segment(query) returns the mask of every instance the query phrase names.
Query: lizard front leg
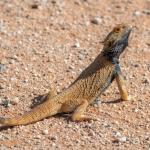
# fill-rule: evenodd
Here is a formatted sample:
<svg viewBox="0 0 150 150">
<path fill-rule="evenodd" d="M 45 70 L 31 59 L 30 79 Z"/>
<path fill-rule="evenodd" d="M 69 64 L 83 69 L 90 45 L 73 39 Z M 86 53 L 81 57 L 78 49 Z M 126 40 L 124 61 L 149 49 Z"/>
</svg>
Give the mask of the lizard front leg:
<svg viewBox="0 0 150 150">
<path fill-rule="evenodd" d="M 117 71 L 116 76 L 116 80 L 118 87 L 121 97 L 122 100 L 130 100 L 130 96 L 129 98 L 128 93 L 125 85 L 125 81 L 123 76 L 121 72 L 122 71 Z"/>
<path fill-rule="evenodd" d="M 74 121 L 85 121 L 94 120 L 98 120 L 96 117 L 87 115 L 88 114 L 85 114 L 86 109 L 89 104 L 87 100 L 84 100 L 75 110 L 71 118 L 73 122 Z"/>
</svg>

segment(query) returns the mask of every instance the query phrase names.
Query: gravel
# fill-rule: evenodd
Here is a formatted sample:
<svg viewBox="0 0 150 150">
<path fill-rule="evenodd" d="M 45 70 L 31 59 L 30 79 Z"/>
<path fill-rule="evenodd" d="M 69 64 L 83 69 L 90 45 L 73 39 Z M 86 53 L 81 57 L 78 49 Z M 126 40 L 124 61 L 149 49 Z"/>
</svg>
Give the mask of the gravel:
<svg viewBox="0 0 150 150">
<path fill-rule="evenodd" d="M 49 134 L 48 130 L 46 129 L 44 130 L 43 131 L 44 136 L 45 135 Z"/>
<path fill-rule="evenodd" d="M 99 99 L 98 103 L 91 105 L 87 108 L 87 113 L 97 117 L 101 121 L 79 122 L 78 123 L 70 121 L 70 116 L 64 115 L 57 115 L 26 126 L 18 126 L 11 128 L 0 128 L 0 149 L 14 149 L 18 150 L 27 149 L 53 149 L 51 150 L 60 149 L 62 150 L 67 149 L 85 149 L 89 150 L 94 149 L 100 149 L 104 150 L 111 149 L 117 149 L 122 150 L 126 149 L 139 150 L 150 150 L 150 90 L 149 86 L 150 78 L 149 24 L 150 24 L 148 4 L 148 0 L 124 0 L 120 1 L 114 0 L 105 1 L 97 0 L 96 1 L 90 0 L 63 0 L 42 0 L 32 1 L 28 0 L 22 1 L 16 0 L 10 1 L 4 0 L 0 2 L 0 97 L 0 117 L 5 117 L 7 118 L 17 116 L 31 110 L 32 103 L 40 100 L 40 96 L 46 93 L 52 88 L 56 87 L 56 91 L 60 92 L 67 87 L 74 81 L 84 68 L 88 66 L 100 52 L 103 46 L 101 42 L 115 25 L 124 22 L 135 27 L 132 32 L 128 47 L 120 59 L 121 66 L 123 74 L 126 78 L 126 82 L 127 90 L 133 98 L 131 101 L 118 101 L 120 97 L 115 81 Z"/>
</svg>

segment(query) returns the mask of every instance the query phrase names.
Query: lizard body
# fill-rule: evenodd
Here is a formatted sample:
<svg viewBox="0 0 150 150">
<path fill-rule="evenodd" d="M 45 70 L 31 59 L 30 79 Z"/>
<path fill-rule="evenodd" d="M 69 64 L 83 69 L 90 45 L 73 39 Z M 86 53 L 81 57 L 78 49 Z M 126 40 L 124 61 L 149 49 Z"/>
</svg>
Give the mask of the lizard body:
<svg viewBox="0 0 150 150">
<path fill-rule="evenodd" d="M 60 113 L 66 113 L 73 112 L 71 119 L 74 121 L 80 121 L 84 120 L 93 119 L 90 117 L 85 115 L 84 113 L 86 110 L 87 106 L 91 103 L 104 92 L 114 79 L 116 79 L 121 96 L 124 101 L 129 99 L 127 92 L 121 72 L 119 64 L 119 56 L 124 50 L 128 44 L 128 38 L 130 34 L 132 28 L 127 25 L 121 24 L 115 27 L 108 35 L 104 41 L 104 46 L 102 51 L 96 58 L 79 76 L 66 90 L 59 94 L 55 95 L 50 92 L 46 97 L 47 100 L 43 103 L 34 108 L 30 111 L 21 116 L 12 118 L 0 118 L 0 124 L 3 126 L 7 126 L 24 125 L 36 122 L 50 116 Z"/>
</svg>

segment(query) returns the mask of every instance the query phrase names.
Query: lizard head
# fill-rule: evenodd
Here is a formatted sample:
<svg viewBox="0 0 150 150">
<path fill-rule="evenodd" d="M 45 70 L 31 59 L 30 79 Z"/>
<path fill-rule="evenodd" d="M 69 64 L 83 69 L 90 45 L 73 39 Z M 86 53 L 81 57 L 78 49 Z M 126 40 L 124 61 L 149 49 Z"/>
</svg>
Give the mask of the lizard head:
<svg viewBox="0 0 150 150">
<path fill-rule="evenodd" d="M 112 59 L 116 58 L 118 59 L 120 55 L 128 45 L 128 39 L 132 29 L 133 28 L 129 26 L 124 24 L 120 24 L 115 27 L 114 27 L 112 31 L 108 34 L 103 43 L 104 43 L 104 47 L 103 50 L 104 56 L 105 56 L 111 60 L 114 60 Z"/>
</svg>

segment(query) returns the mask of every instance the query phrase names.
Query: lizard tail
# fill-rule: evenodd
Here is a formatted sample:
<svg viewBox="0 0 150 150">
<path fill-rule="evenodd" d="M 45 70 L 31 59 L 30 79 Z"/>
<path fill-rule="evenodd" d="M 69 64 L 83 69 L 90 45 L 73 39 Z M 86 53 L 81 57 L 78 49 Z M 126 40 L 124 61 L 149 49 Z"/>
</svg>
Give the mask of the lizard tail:
<svg viewBox="0 0 150 150">
<path fill-rule="evenodd" d="M 10 126 L 25 125 L 33 123 L 43 119 L 50 116 L 54 115 L 58 113 L 61 107 L 61 105 L 57 103 L 57 105 L 53 100 L 51 101 L 47 101 L 39 105 L 30 111 L 21 116 L 12 118 L 0 118 L 0 125 L 5 126 Z"/>
</svg>

